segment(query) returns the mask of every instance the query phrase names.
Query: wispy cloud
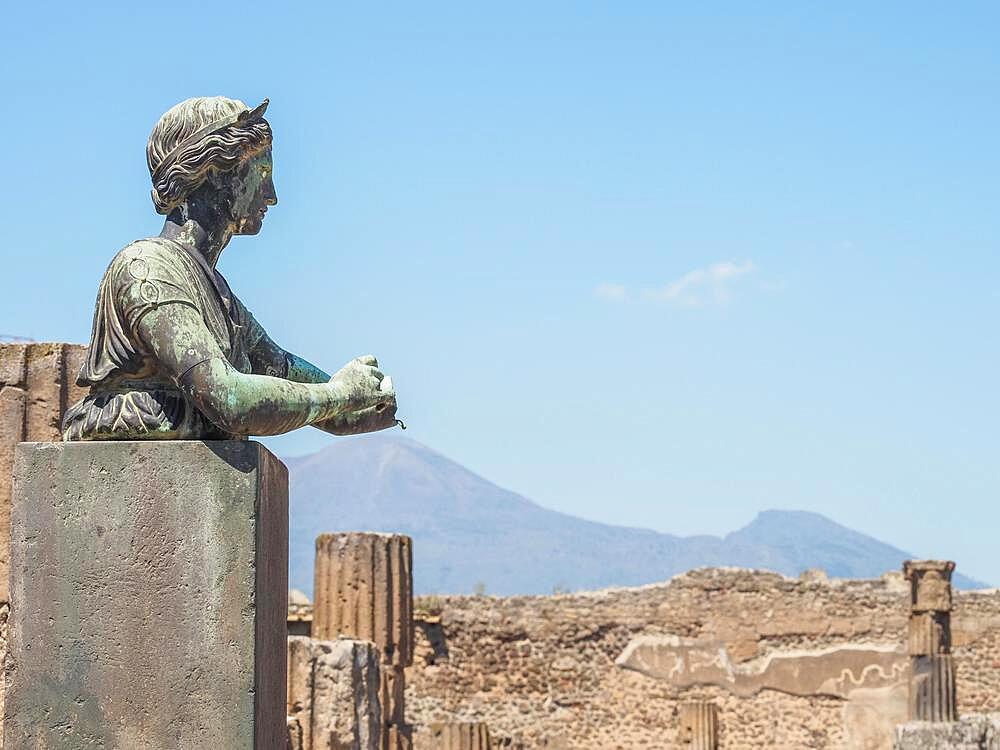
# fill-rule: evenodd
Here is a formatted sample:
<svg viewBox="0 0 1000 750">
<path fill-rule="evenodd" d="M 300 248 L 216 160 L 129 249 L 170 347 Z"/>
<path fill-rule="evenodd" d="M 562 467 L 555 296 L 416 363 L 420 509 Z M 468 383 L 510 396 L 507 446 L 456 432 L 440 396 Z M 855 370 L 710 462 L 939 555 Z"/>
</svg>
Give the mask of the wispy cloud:
<svg viewBox="0 0 1000 750">
<path fill-rule="evenodd" d="M 628 292 L 625 286 L 617 283 L 601 283 L 594 290 L 594 296 L 607 301 L 618 302 L 627 300 L 628 296 Z"/>
<path fill-rule="evenodd" d="M 755 266 L 752 261 L 738 263 L 731 261 L 722 261 L 691 271 L 660 287 L 639 289 L 635 294 L 625 286 L 617 283 L 603 283 L 594 288 L 594 295 L 600 299 L 615 302 L 623 302 L 635 299 L 646 302 L 663 303 L 687 307 L 698 307 L 725 303 L 730 299 L 732 288 L 739 280 L 755 271 Z"/>
</svg>

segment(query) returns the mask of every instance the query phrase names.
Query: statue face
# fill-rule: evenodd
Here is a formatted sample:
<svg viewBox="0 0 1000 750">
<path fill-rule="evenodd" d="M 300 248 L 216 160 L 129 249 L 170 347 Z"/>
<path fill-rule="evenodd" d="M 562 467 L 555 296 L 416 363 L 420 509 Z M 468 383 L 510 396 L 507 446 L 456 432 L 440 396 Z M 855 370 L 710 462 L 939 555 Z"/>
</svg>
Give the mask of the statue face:
<svg viewBox="0 0 1000 750">
<path fill-rule="evenodd" d="M 235 226 L 235 235 L 256 235 L 260 231 L 267 207 L 278 204 L 272 177 L 272 162 L 271 149 L 268 147 L 247 160 L 236 169 L 231 183 L 232 195 L 232 216 Z"/>
</svg>

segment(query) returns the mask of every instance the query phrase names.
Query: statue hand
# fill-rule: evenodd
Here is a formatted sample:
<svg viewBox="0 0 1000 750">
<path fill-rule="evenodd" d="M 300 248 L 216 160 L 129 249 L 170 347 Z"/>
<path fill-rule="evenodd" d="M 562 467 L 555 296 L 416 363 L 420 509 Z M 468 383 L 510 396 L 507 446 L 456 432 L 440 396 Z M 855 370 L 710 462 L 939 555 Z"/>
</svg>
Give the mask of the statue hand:
<svg viewBox="0 0 1000 750">
<path fill-rule="evenodd" d="M 391 407 L 395 410 L 395 394 L 392 388 L 392 381 L 379 370 L 377 360 L 371 354 L 352 360 L 331 377 L 329 385 L 335 389 L 342 400 L 344 412 L 356 412 L 371 408 L 380 413 Z"/>
<path fill-rule="evenodd" d="M 396 404 L 394 400 L 377 412 L 378 407 L 369 407 L 359 411 L 346 413 L 320 423 L 316 423 L 315 426 L 334 435 L 342 436 L 369 433 L 395 427 L 397 423 L 396 418 Z"/>
</svg>

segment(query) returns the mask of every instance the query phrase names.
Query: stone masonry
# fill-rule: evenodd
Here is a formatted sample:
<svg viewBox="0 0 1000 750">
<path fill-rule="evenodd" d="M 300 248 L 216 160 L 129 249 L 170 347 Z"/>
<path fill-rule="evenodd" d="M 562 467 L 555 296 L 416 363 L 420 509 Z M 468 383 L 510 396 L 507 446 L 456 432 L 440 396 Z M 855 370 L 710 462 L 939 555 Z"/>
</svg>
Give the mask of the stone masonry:
<svg viewBox="0 0 1000 750">
<path fill-rule="evenodd" d="M 350 532 L 319 535 L 316 541 L 316 553 L 312 637 L 319 639 L 353 638 L 372 641 L 381 653 L 381 702 L 384 730 L 383 747 L 387 750 L 408 750 L 411 744 L 410 731 L 405 719 L 405 668 L 412 664 L 414 635 L 412 584 L 412 541 L 404 535 Z"/>
<path fill-rule="evenodd" d="M 678 706 L 707 700 L 719 707 L 718 748 L 727 750 L 891 750 L 895 727 L 908 719 L 910 584 L 898 570 L 873 580 L 794 579 L 767 572 L 735 569 L 700 569 L 651 586 L 548 596 L 429 596 L 416 598 L 417 635 L 413 667 L 407 669 L 406 717 L 420 732 L 437 722 L 486 721 L 494 741 L 506 736 L 532 750 L 632 750 L 655 747 L 680 748 Z M 963 714 L 1000 712 L 1000 590 L 954 591 L 950 623 L 958 710 Z M 615 665 L 632 644 L 637 655 L 641 643 L 656 643 L 661 666 L 675 665 L 665 679 Z M 702 663 L 704 654 L 723 664 L 719 668 Z"/>
</svg>

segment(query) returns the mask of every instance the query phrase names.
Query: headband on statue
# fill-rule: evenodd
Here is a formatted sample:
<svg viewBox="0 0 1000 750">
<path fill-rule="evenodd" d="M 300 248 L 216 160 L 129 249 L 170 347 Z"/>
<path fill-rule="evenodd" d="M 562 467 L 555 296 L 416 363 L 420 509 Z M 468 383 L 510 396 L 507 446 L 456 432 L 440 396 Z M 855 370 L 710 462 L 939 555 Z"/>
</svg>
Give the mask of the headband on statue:
<svg viewBox="0 0 1000 750">
<path fill-rule="evenodd" d="M 264 99 L 262 103 L 253 109 L 246 109 L 231 115 L 216 120 L 201 128 L 178 143 L 164 158 L 152 173 L 152 182 L 157 182 L 164 172 L 175 162 L 178 155 L 189 146 L 212 134 L 234 125 L 244 126 L 261 120 L 268 107 L 269 99 Z"/>
</svg>

